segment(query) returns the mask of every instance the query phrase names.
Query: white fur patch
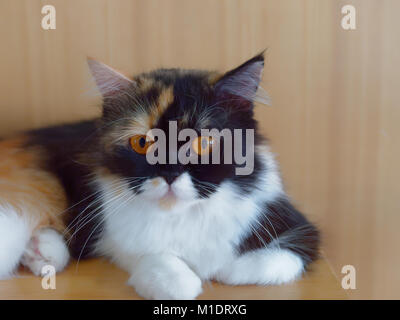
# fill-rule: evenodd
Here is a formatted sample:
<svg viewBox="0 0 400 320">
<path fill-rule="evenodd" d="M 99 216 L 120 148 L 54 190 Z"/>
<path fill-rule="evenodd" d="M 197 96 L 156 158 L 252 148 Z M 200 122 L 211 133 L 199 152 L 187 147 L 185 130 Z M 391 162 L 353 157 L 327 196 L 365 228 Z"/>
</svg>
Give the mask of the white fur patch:
<svg viewBox="0 0 400 320">
<path fill-rule="evenodd" d="M 163 201 L 168 192 L 169 188 L 167 183 L 164 179 L 159 177 L 145 181 L 141 189 L 143 192 L 140 197 L 145 201 L 158 204 L 160 212 L 167 211 L 171 214 L 176 213 L 183 212 L 194 204 L 199 201 L 196 197 L 197 193 L 191 181 L 189 174 L 184 173 L 178 177 L 171 186 L 171 190 L 173 191 L 174 203 L 169 207 L 162 206 Z"/>
<path fill-rule="evenodd" d="M 44 228 L 36 231 L 33 235 L 25 251 L 21 263 L 26 266 L 36 275 L 41 275 L 43 266 L 52 265 L 58 273 L 63 270 L 69 261 L 69 252 L 62 235 L 53 229 L 49 228 Z"/>
<path fill-rule="evenodd" d="M 164 254 L 162 255 L 155 255 L 145 256 L 139 259 L 128 282 L 130 285 L 134 286 L 138 293 L 144 298 L 161 300 L 166 299 L 175 299 L 186 300 L 195 298 L 202 292 L 201 282 L 200 278 L 180 259 L 173 255 Z"/>
<path fill-rule="evenodd" d="M 21 257 L 30 238 L 31 231 L 31 227 L 30 223 L 20 216 L 15 211 L 12 207 L 2 206 L 0 208 L 0 279 L 5 279 L 12 276 L 13 272 L 19 264 Z"/>
<path fill-rule="evenodd" d="M 270 249 L 266 248 L 248 252 L 228 264 L 217 274 L 216 279 L 227 284 L 236 285 L 250 284 L 271 285 L 281 284 L 290 282 L 298 278 L 302 273 L 304 269 L 304 264 L 301 258 L 297 255 L 288 250 L 275 248 Z"/>
</svg>

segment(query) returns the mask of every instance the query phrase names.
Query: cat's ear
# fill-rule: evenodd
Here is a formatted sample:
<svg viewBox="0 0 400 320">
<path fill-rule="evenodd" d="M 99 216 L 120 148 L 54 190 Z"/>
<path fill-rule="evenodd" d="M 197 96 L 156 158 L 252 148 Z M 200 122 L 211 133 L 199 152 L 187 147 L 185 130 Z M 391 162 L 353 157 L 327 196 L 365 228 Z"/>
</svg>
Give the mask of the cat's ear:
<svg viewBox="0 0 400 320">
<path fill-rule="evenodd" d="M 97 85 L 98 89 L 104 98 L 110 98 L 118 94 L 122 91 L 130 87 L 135 85 L 135 82 L 116 70 L 106 65 L 91 58 L 87 58 L 87 62 L 92 75 Z"/>
<path fill-rule="evenodd" d="M 265 104 L 269 104 L 269 98 L 265 91 L 260 87 L 260 83 L 264 66 L 264 51 L 244 63 L 238 67 L 226 73 L 219 79 L 215 85 L 215 91 L 219 99 L 230 100 L 243 107 L 251 107 L 255 101 Z"/>
</svg>

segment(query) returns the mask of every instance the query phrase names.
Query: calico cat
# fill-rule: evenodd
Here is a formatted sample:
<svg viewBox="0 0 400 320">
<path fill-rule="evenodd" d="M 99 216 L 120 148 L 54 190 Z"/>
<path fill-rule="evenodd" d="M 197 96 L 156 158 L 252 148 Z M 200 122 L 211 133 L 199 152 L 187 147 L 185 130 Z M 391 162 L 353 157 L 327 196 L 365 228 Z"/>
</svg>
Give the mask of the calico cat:
<svg viewBox="0 0 400 320">
<path fill-rule="evenodd" d="M 236 68 L 223 74 L 197 70 L 161 69 L 129 78 L 101 63 L 89 58 L 88 65 L 103 99 L 102 117 L 93 120 L 35 130 L 0 141 L 0 278 L 9 277 L 20 263 L 28 267 L 33 273 L 40 275 L 43 266 L 50 264 L 61 272 L 71 257 L 80 259 L 96 256 L 105 256 L 130 273 L 129 282 L 142 297 L 153 299 L 195 299 L 202 291 L 202 281 L 211 279 L 233 285 L 252 284 L 265 285 L 286 283 L 297 279 L 311 262 L 318 257 L 319 232 L 290 202 L 283 188 L 277 164 L 264 139 L 258 134 L 253 112 L 254 101 L 266 101 L 259 85 L 264 65 L 264 54 L 259 54 Z M 202 129 L 254 129 L 254 163 L 252 173 L 245 175 L 235 174 L 238 163 L 183 164 L 179 163 L 149 164 L 146 155 L 151 140 L 147 134 L 150 129 L 158 128 L 168 133 L 170 121 L 177 121 L 178 130 L 189 128 L 198 132 Z"/>
</svg>

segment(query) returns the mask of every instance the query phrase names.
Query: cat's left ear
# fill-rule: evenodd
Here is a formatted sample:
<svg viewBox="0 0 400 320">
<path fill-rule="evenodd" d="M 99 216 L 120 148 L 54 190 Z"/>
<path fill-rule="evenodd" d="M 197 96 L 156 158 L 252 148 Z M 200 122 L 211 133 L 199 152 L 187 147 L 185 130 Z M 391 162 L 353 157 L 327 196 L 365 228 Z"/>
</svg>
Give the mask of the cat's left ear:
<svg viewBox="0 0 400 320">
<path fill-rule="evenodd" d="M 243 107 L 247 107 L 251 108 L 253 104 L 251 103 L 256 101 L 265 104 L 269 104 L 269 98 L 265 91 L 260 86 L 259 87 L 264 67 L 264 51 L 244 63 L 238 67 L 226 73 L 219 79 L 215 85 L 215 91 L 219 99 L 229 100 L 230 99 Z"/>
<path fill-rule="evenodd" d="M 92 75 L 103 98 L 111 98 L 119 93 L 124 90 L 132 86 L 136 85 L 134 81 L 126 77 L 126 76 L 112 68 L 102 63 L 91 58 L 87 58 L 87 62 Z"/>
</svg>

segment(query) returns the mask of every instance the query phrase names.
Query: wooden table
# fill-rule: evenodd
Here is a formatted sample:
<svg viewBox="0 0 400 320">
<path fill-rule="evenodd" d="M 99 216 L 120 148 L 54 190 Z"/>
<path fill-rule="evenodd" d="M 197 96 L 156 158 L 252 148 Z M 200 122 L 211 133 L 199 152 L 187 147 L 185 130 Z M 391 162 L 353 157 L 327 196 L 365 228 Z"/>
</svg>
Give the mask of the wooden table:
<svg viewBox="0 0 400 320">
<path fill-rule="evenodd" d="M 0 299 L 129 299 L 140 299 L 133 289 L 126 285 L 128 274 L 106 261 L 102 260 L 81 261 L 77 267 L 75 262 L 71 263 L 67 269 L 56 276 L 56 290 L 44 290 L 41 284 L 42 278 L 33 276 L 25 270 L 21 270 L 18 277 L 10 280 L 0 281 Z M 326 260 L 322 259 L 312 265 L 312 270 L 300 280 L 289 285 L 263 287 L 255 286 L 226 286 L 214 282 L 204 283 L 203 288 L 203 293 L 198 299 L 347 299 L 347 295 L 336 278 Z"/>
</svg>

